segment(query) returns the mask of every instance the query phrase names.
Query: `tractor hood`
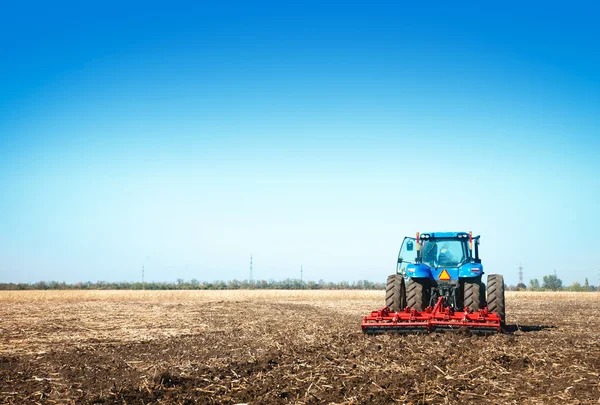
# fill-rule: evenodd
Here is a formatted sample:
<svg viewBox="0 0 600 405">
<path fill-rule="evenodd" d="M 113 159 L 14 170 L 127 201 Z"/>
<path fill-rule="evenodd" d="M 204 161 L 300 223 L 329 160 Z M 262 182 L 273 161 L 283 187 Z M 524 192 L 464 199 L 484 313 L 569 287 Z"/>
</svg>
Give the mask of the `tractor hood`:
<svg viewBox="0 0 600 405">
<path fill-rule="evenodd" d="M 411 278 L 425 278 L 434 279 L 437 281 L 457 280 L 460 278 L 475 277 L 483 274 L 483 268 L 481 264 L 477 263 L 466 263 L 458 267 L 430 267 L 421 263 L 409 264 L 406 268 L 406 275 Z"/>
</svg>

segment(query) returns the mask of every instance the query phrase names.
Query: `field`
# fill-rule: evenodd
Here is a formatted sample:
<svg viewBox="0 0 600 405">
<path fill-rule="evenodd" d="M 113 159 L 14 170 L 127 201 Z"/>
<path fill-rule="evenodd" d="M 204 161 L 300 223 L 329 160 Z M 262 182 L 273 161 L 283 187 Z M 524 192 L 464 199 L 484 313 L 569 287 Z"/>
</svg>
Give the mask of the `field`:
<svg viewBox="0 0 600 405">
<path fill-rule="evenodd" d="M 0 403 L 150 404 L 237 403 L 266 404 L 274 403 L 319 404 L 323 403 L 368 404 L 449 404 L 464 403 L 565 404 L 600 403 L 600 293 L 507 293 L 507 317 L 512 333 L 485 337 L 454 333 L 419 336 L 363 336 L 359 326 L 363 315 L 382 306 L 384 291 L 254 291 L 29 291 L 0 293 Z"/>
</svg>

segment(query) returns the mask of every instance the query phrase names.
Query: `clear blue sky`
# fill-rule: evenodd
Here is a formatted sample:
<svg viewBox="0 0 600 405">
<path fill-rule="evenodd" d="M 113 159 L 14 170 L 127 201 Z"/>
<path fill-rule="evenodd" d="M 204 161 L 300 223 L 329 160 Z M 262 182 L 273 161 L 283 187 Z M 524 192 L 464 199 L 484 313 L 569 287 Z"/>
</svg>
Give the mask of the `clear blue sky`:
<svg viewBox="0 0 600 405">
<path fill-rule="evenodd" d="M 600 264 L 597 242 L 600 199 L 600 28 L 596 3 L 503 3 L 503 7 L 474 2 L 432 2 L 419 7 L 398 2 L 328 3 L 169 2 L 160 4 L 151 2 L 15 2 L 4 4 L 0 19 L 0 282 L 139 280 L 144 264 L 147 280 L 247 278 L 250 253 L 254 255 L 256 279 L 297 277 L 303 263 L 305 279 L 384 281 L 393 268 L 402 237 L 418 231 L 471 230 L 481 235 L 485 272 L 504 274 L 508 283 L 516 283 L 518 262 L 523 262 L 526 280 L 556 271 L 564 282 L 599 282 Z"/>
</svg>

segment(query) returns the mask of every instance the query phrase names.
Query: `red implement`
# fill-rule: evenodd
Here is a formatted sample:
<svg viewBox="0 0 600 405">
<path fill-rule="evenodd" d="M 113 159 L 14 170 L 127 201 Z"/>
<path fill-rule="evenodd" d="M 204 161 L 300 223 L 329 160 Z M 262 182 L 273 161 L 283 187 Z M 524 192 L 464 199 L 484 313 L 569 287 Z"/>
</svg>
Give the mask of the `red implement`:
<svg viewBox="0 0 600 405">
<path fill-rule="evenodd" d="M 456 312 L 443 304 L 444 298 L 440 297 L 433 308 L 429 307 L 422 311 L 417 311 L 408 307 L 403 312 L 390 312 L 387 307 L 380 310 L 371 312 L 370 316 L 365 316 L 361 325 L 363 332 L 370 334 L 395 333 L 427 333 L 437 331 L 457 331 L 461 329 L 466 329 L 473 333 L 482 334 L 492 334 L 501 332 L 501 317 L 496 313 L 489 312 L 487 308 L 472 312 L 468 307 L 462 312 Z"/>
</svg>

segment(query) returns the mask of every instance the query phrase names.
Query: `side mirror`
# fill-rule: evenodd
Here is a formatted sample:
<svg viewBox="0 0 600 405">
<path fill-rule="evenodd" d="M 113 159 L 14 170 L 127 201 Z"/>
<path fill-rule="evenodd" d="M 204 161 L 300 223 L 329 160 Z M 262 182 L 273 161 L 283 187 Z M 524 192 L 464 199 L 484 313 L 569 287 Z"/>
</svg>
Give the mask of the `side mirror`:
<svg viewBox="0 0 600 405">
<path fill-rule="evenodd" d="M 408 241 L 407 244 L 407 251 L 413 251 L 414 247 L 414 245 L 412 241 Z"/>
<path fill-rule="evenodd" d="M 401 264 L 403 261 L 402 257 L 399 257 L 398 260 L 398 264 Z"/>
</svg>

